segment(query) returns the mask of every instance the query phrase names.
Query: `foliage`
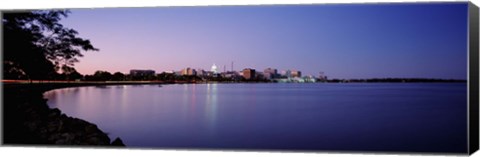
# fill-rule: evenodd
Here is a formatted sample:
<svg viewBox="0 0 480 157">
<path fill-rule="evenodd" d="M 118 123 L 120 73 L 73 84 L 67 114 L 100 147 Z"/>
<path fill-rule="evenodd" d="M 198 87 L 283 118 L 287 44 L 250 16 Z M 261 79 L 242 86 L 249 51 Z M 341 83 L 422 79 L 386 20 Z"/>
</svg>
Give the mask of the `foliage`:
<svg viewBox="0 0 480 157">
<path fill-rule="evenodd" d="M 112 76 L 112 80 L 115 81 L 125 81 L 126 79 L 126 77 L 123 73 L 119 72 L 115 72 Z"/>
<path fill-rule="evenodd" d="M 112 78 L 112 74 L 110 72 L 106 71 L 96 71 L 93 76 L 96 79 L 94 80 L 105 81 L 110 81 Z"/>
<path fill-rule="evenodd" d="M 67 28 L 60 24 L 60 20 L 68 15 L 70 11 L 64 10 L 54 10 L 50 11 L 9 12 L 4 12 L 2 20 L 4 37 L 3 43 L 4 47 L 4 58 L 3 63 L 6 69 L 4 69 L 4 78 L 9 79 L 27 78 L 30 79 L 54 79 L 60 70 L 66 75 L 77 72 L 73 69 L 74 63 L 78 62 L 78 57 L 82 57 L 82 51 L 98 51 L 98 49 L 92 46 L 89 40 L 78 37 L 78 32 L 73 29 Z"/>
</svg>

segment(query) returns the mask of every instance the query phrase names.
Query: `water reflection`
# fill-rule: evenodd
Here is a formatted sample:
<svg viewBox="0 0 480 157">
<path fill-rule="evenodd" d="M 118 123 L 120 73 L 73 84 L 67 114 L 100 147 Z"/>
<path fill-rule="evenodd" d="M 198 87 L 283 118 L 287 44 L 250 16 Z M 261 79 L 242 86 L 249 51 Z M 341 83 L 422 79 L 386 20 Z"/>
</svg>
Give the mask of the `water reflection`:
<svg viewBox="0 0 480 157">
<path fill-rule="evenodd" d="M 217 98 L 218 100 L 217 93 L 217 84 L 207 84 L 207 85 L 206 104 L 205 105 L 205 112 L 207 123 L 208 129 L 210 133 L 214 133 L 216 125 L 215 127 L 216 122 L 217 110 Z"/>
<path fill-rule="evenodd" d="M 65 97 L 65 95 L 70 94 L 78 94 L 80 92 L 80 88 L 65 88 L 61 89 L 58 89 L 49 91 L 44 93 L 44 98 L 46 98 L 50 101 L 61 102 L 64 100 L 62 99 L 70 99 L 67 97 Z"/>
<path fill-rule="evenodd" d="M 189 85 L 166 85 L 161 88 L 154 86 L 119 86 L 106 89 L 95 87 L 86 87 L 56 90 L 45 94 L 51 107 L 57 107 L 69 116 L 81 118 L 96 124 L 112 138 L 119 136 L 130 147 L 219 148 L 285 148 L 289 146 L 308 149 L 365 148 L 399 150 L 406 148 L 429 150 L 459 150 L 465 148 L 466 138 L 466 123 L 463 118 L 466 112 L 466 107 L 458 104 L 466 104 L 466 84 L 448 86 L 437 84 L 366 84 L 364 88 L 353 84 L 311 84 L 307 85 L 287 84 L 191 84 Z M 385 90 L 386 86 L 395 90 Z"/>
<path fill-rule="evenodd" d="M 190 117 L 194 117 L 196 102 L 197 102 L 196 97 L 196 84 L 190 85 L 191 89 L 187 90 L 191 93 L 189 93 L 190 98 L 189 103 L 189 113 Z"/>
<path fill-rule="evenodd" d="M 177 105 L 180 105 L 181 107 L 181 113 L 184 119 L 186 119 L 189 115 L 188 106 L 186 106 L 190 103 L 188 103 L 189 99 L 189 94 L 188 85 L 186 84 L 182 84 L 183 90 L 181 92 L 182 102 Z"/>
<path fill-rule="evenodd" d="M 128 106 L 128 97 L 129 95 L 127 87 L 129 86 L 123 85 L 121 89 L 119 89 L 117 90 L 122 90 L 121 99 L 121 101 L 119 103 L 120 109 L 121 107 L 121 112 L 123 113 L 129 111 L 127 110 Z"/>
<path fill-rule="evenodd" d="M 104 89 L 108 88 L 110 88 L 105 85 L 98 85 L 93 87 L 98 88 Z"/>
</svg>

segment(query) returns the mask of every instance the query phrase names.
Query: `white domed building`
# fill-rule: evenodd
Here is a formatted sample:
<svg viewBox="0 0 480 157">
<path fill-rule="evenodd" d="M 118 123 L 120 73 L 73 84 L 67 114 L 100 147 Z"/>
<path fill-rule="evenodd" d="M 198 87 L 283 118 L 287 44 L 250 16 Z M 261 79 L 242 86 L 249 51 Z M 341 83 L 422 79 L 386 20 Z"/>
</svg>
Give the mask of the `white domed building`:
<svg viewBox="0 0 480 157">
<path fill-rule="evenodd" d="M 214 63 L 211 68 L 211 70 L 214 74 L 218 74 L 218 68 Z"/>
</svg>

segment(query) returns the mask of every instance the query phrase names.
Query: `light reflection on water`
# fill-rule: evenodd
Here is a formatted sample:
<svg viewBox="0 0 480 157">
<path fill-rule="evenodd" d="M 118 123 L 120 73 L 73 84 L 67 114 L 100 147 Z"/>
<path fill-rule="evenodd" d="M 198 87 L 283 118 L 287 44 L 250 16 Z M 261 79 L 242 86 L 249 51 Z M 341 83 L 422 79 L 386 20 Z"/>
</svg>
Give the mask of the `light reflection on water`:
<svg viewBox="0 0 480 157">
<path fill-rule="evenodd" d="M 218 107 L 217 100 L 217 84 L 207 84 L 207 96 L 205 110 L 206 116 L 208 121 L 207 125 L 208 125 L 209 132 L 214 132 L 216 120 L 217 108 Z"/>
<path fill-rule="evenodd" d="M 253 149 L 316 149 L 331 150 L 438 151 L 457 152 L 466 150 L 466 88 L 466 84 L 456 84 L 451 84 L 188 84 L 156 86 L 143 85 L 139 86 L 114 86 L 69 88 L 56 90 L 44 93 L 51 108 L 59 108 L 67 115 L 84 119 L 96 124 L 112 138 L 119 136 L 130 147 L 193 148 L 230 148 Z"/>
</svg>

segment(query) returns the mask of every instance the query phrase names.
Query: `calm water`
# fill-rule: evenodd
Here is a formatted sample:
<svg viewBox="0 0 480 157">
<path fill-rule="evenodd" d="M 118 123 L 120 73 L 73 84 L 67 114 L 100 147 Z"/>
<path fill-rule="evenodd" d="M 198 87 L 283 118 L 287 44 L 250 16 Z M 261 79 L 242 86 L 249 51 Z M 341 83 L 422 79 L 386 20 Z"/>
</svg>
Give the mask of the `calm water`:
<svg viewBox="0 0 480 157">
<path fill-rule="evenodd" d="M 352 150 L 375 151 L 410 151 L 466 152 L 467 148 L 467 87 L 465 83 L 393 84 L 373 83 L 371 84 L 219 84 L 157 85 L 86 87 L 61 89 L 44 93 L 51 108 L 58 108 L 70 116 L 81 118 L 96 124 L 112 138 L 119 136 L 130 147 L 167 148 L 211 148 L 244 149 L 287 149 L 310 150 Z"/>
</svg>

